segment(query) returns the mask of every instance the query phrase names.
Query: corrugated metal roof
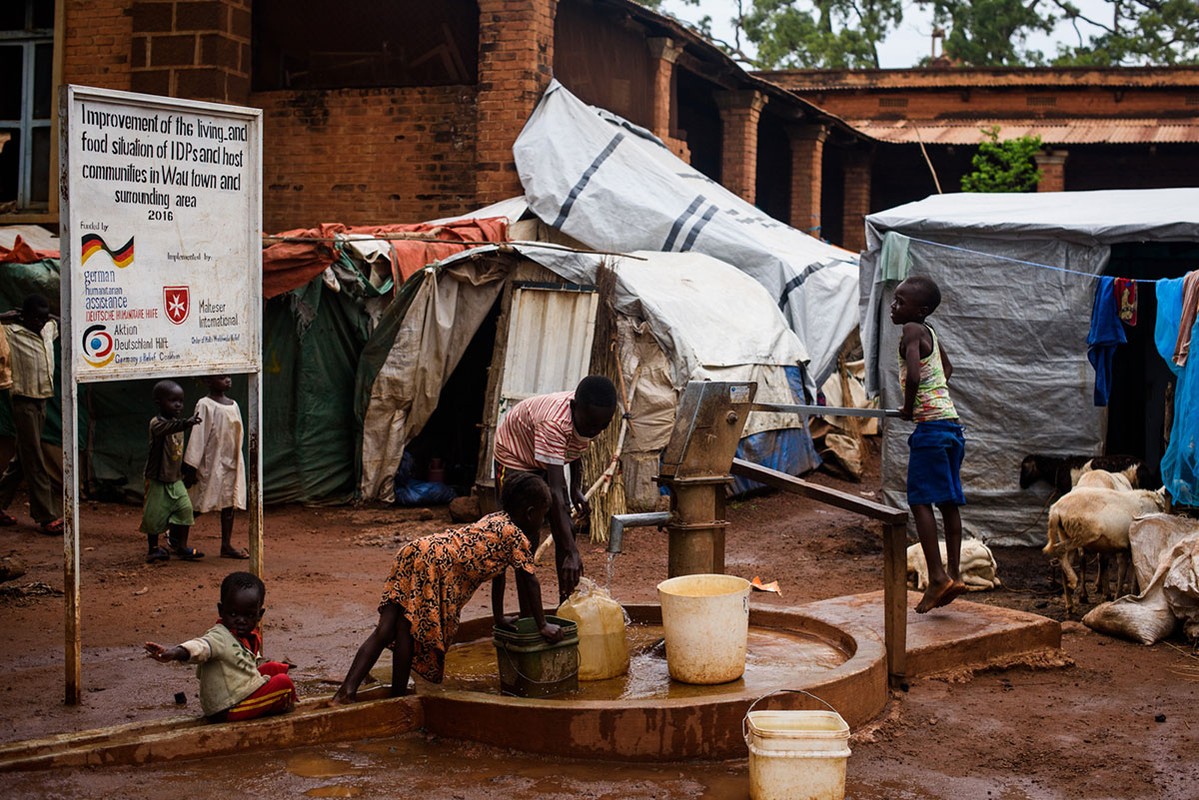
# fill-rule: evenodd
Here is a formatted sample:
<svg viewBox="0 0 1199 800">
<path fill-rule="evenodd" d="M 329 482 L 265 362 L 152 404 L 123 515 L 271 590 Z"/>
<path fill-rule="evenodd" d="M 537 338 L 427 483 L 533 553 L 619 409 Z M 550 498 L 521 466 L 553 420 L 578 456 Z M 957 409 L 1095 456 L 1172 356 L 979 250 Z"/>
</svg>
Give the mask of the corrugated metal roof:
<svg viewBox="0 0 1199 800">
<path fill-rule="evenodd" d="M 988 119 L 954 120 L 847 120 L 856 130 L 882 141 L 893 143 L 918 143 L 944 145 L 975 145 L 983 139 L 980 129 L 992 126 L 1000 126 L 1000 138 L 1004 140 L 1029 135 L 1039 135 L 1044 143 L 1053 145 L 1098 144 L 1199 143 L 1199 118 L 1183 119 L 1126 119 L 1108 118 L 1076 119 L 1064 120 Z"/>
</svg>

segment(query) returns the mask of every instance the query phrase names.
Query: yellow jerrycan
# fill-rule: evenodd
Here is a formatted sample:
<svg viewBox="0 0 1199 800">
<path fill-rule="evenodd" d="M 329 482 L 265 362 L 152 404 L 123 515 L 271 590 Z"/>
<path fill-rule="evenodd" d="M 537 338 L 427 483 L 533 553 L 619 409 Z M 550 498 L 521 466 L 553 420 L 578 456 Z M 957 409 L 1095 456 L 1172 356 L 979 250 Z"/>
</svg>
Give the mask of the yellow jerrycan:
<svg viewBox="0 0 1199 800">
<path fill-rule="evenodd" d="M 578 627 L 579 680 L 586 681 L 604 680 L 626 674 L 629 667 L 629 653 L 626 637 L 626 617 L 623 608 L 603 589 L 590 579 L 582 577 L 574 593 L 558 609 L 558 616 L 575 621 Z"/>
</svg>

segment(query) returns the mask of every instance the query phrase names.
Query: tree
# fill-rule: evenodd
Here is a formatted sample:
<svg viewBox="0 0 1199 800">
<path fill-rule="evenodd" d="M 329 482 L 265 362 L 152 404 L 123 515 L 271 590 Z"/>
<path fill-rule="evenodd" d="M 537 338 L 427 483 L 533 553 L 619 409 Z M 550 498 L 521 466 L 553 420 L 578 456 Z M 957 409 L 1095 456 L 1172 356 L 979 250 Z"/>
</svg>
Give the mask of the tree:
<svg viewBox="0 0 1199 800">
<path fill-rule="evenodd" d="M 1036 165 L 1034 156 L 1041 148 L 1041 137 L 1033 135 L 999 141 L 1000 126 L 991 126 L 980 130 L 985 136 L 972 160 L 973 172 L 962 177 L 961 190 L 967 192 L 1023 192 L 1035 189 L 1042 176 L 1042 172 Z"/>
<path fill-rule="evenodd" d="M 791 0 L 753 0 L 749 12 L 740 17 L 747 39 L 756 45 L 758 63 L 772 67 L 879 68 L 878 45 L 902 20 L 903 4 L 901 0 L 813 0 L 806 2 Z"/>
<path fill-rule="evenodd" d="M 1110 10 L 1110 23 L 1099 17 L 1087 17 L 1069 0 L 1051 0 L 1061 11 L 1063 18 L 1070 21 L 1078 36 L 1078 46 L 1063 47 L 1054 61 L 1057 65 L 1083 65 L 1106 66 L 1148 64 L 1161 65 L 1199 64 L 1199 4 L 1192 0 L 1107 0 Z M 1079 24 L 1086 24 L 1099 31 L 1085 39 Z"/>
<path fill-rule="evenodd" d="M 1029 66 L 1042 64 L 1100 66 L 1199 64 L 1199 3 L 1194 0 L 1104 0 L 1104 14 L 1087 15 L 1071 0 L 914 0 L 918 4 L 933 11 L 934 24 L 946 28 L 945 54 L 957 63 L 970 66 Z M 904 0 L 709 0 L 708 5 L 722 4 L 734 13 L 732 41 L 722 41 L 711 36 L 711 16 L 699 21 L 698 28 L 733 57 L 755 68 L 858 68 L 879 66 L 878 45 L 902 23 Z M 1050 55 L 1025 47 L 1030 34 L 1051 31 L 1062 21 L 1073 27 L 1077 41 Z M 663 0 L 640 0 L 648 7 L 660 9 Z M 701 0 L 681 0 L 690 5 L 699 5 Z"/>
<path fill-rule="evenodd" d="M 1057 66 L 1080 65 L 1095 66 L 1199 64 L 1199 4 L 1192 0 L 1105 0 L 1104 14 L 1087 15 L 1071 0 L 916 0 L 922 5 L 932 9 L 935 23 L 950 30 L 945 43 L 945 54 L 961 64 L 976 66 L 1021 66 L 1045 64 L 1045 56 L 1038 51 L 1022 49 L 1029 33 L 1050 32 L 1062 20 L 1074 28 L 1077 44 L 1061 47 L 1052 61 Z"/>
<path fill-rule="evenodd" d="M 1057 20 L 1054 16 L 1040 13 L 1038 0 L 935 0 L 921 4 L 932 7 L 934 24 L 945 28 L 948 32 L 944 44 L 944 54 L 958 63 L 975 66 L 1005 66 L 1038 65 L 1044 62 L 1043 53 L 1022 48 L 1029 34 L 1036 31 L 1051 32 Z"/>
</svg>

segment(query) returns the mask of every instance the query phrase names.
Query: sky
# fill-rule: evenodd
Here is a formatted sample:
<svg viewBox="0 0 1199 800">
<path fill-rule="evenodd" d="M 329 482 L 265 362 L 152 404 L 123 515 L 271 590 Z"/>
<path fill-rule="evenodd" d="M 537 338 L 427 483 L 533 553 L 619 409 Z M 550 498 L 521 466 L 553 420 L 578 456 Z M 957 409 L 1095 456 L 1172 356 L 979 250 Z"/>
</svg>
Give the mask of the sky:
<svg viewBox="0 0 1199 800">
<path fill-rule="evenodd" d="M 920 7 L 914 2 L 905 3 L 904 22 L 879 47 L 880 67 L 885 68 L 902 68 L 914 66 L 919 59 L 931 55 L 931 11 Z M 662 10 L 685 21 L 694 23 L 704 16 L 711 16 L 714 36 L 731 41 L 733 29 L 730 19 L 734 14 L 736 6 L 734 0 L 701 0 L 699 6 L 688 5 L 680 0 L 664 0 Z M 1049 56 L 1057 52 L 1057 43 L 1077 44 L 1077 36 L 1071 26 L 1060 24 L 1052 35 L 1039 34 L 1029 37 L 1027 48 L 1040 50 Z M 1073 0 L 1085 15 L 1107 17 L 1109 4 L 1101 0 Z M 1083 27 L 1084 36 L 1089 32 Z"/>
</svg>

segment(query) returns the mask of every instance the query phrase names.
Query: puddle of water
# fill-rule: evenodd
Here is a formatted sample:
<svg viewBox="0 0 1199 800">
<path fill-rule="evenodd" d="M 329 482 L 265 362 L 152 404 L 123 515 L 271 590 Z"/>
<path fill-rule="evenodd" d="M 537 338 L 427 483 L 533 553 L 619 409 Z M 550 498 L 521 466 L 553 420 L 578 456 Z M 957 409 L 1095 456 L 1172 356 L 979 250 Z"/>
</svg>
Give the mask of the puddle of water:
<svg viewBox="0 0 1199 800">
<path fill-rule="evenodd" d="M 354 765 L 346 761 L 315 754 L 300 753 L 287 758 L 286 770 L 297 776 L 308 778 L 319 778 L 334 777 L 349 774 L 355 771 Z"/>
<path fill-rule="evenodd" d="M 829 670 L 845 662 L 848 656 L 831 643 L 813 636 L 753 627 L 749 631 L 745 674 L 739 680 L 715 686 L 699 686 L 680 683 L 670 680 L 663 641 L 662 625 L 635 624 L 626 629 L 630 653 L 630 669 L 627 675 L 603 681 L 580 682 L 579 690 L 556 699 L 603 700 L 654 699 L 703 697 L 759 689 L 766 691 L 795 682 L 797 671 Z M 443 690 L 461 690 L 498 694 L 499 680 L 494 646 L 489 638 L 453 646 L 446 656 L 446 679 L 440 687 L 422 682 L 420 691 L 428 693 Z"/>
<path fill-rule="evenodd" d="M 362 789 L 357 786 L 336 784 L 314 788 L 304 792 L 304 796 L 325 798 L 330 797 L 356 797 L 362 793 Z"/>
</svg>

